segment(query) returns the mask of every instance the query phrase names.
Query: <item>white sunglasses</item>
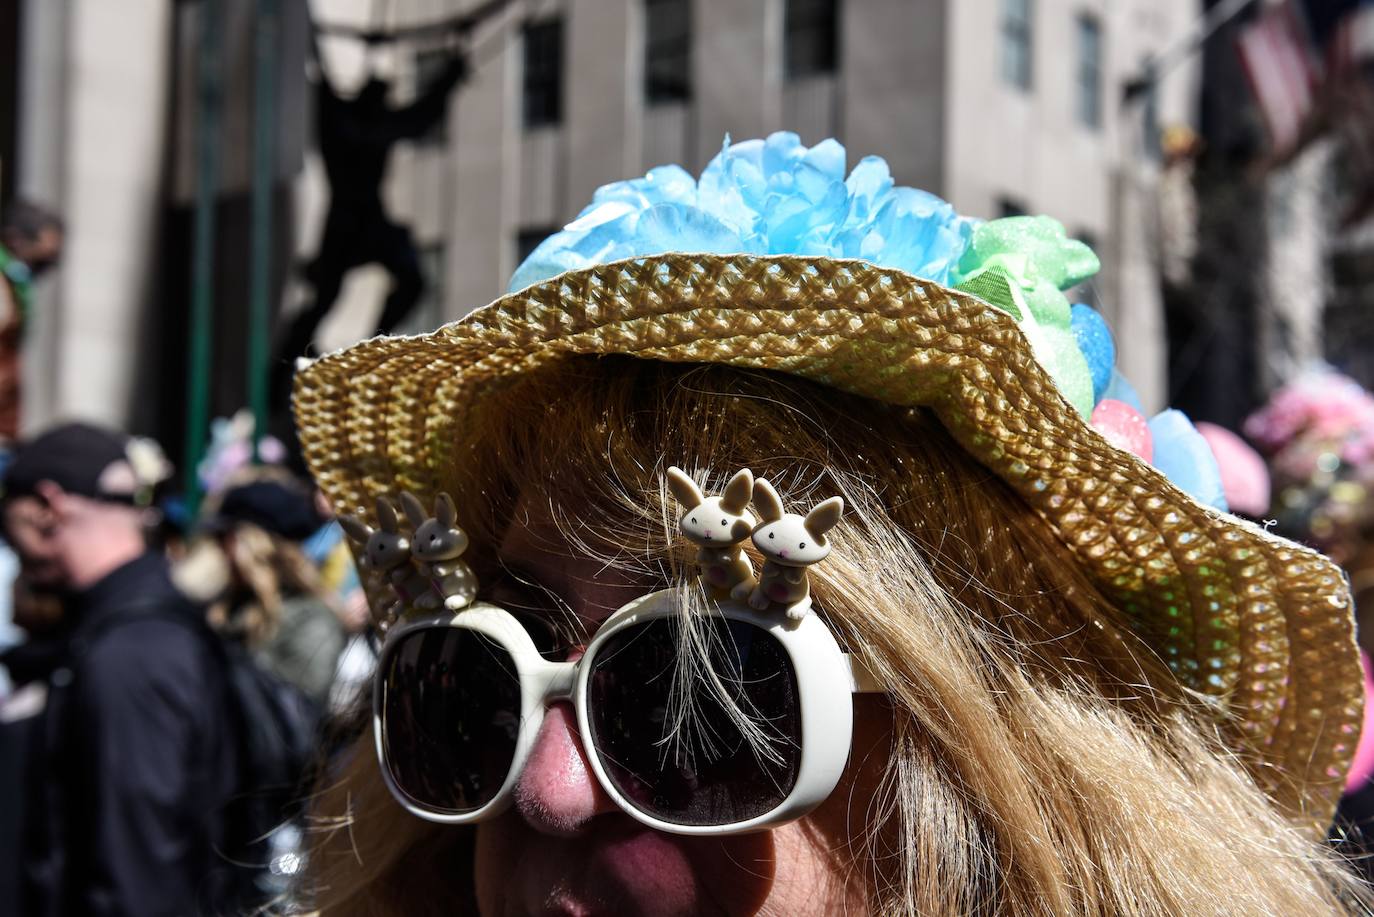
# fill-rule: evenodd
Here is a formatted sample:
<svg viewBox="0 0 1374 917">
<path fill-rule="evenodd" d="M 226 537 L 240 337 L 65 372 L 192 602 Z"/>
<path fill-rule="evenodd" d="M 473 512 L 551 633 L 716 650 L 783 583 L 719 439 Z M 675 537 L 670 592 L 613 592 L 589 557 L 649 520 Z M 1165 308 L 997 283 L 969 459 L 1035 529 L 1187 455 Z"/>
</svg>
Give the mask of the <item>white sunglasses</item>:
<svg viewBox="0 0 1374 917">
<path fill-rule="evenodd" d="M 529 633 L 510 612 L 479 602 L 454 615 L 406 624 L 389 632 L 379 660 L 373 694 L 375 743 L 385 781 L 396 799 L 411 813 L 436 823 L 465 824 L 492 818 L 508 808 L 550 702 L 567 699 L 575 709 L 580 737 L 598 783 L 617 806 L 654 830 L 687 835 L 722 835 L 764 830 L 802 817 L 829 797 L 844 771 L 850 750 L 854 693 L 882 691 L 865 669 L 840 648 L 827 625 L 814 614 L 793 621 L 731 601 L 716 602 L 700 621 L 710 664 L 696 670 L 682 668 L 682 592 L 671 589 L 648 594 L 622 607 L 602 624 L 581 659 L 554 663 L 542 657 Z"/>
</svg>

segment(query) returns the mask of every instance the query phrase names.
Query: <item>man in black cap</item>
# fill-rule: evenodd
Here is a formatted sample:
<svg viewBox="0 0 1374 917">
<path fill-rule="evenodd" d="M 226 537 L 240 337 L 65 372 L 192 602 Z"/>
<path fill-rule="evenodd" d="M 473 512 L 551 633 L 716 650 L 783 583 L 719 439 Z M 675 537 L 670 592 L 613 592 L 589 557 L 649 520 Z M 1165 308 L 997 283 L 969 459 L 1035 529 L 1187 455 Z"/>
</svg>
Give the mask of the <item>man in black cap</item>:
<svg viewBox="0 0 1374 917">
<path fill-rule="evenodd" d="M 3 479 L 0 520 L 30 586 L 62 596 L 66 643 L 49 678 L 49 692 L 33 755 L 23 851 L 24 914 L 45 917 L 61 915 L 185 915 L 208 911 L 224 900 L 231 879 L 215 852 L 224 839 L 222 804 L 234 790 L 236 761 L 225 675 L 197 609 L 173 587 L 165 559 L 145 549 L 144 522 L 150 481 L 139 481 L 123 435 L 91 426 L 71 423 L 21 444 Z"/>
</svg>

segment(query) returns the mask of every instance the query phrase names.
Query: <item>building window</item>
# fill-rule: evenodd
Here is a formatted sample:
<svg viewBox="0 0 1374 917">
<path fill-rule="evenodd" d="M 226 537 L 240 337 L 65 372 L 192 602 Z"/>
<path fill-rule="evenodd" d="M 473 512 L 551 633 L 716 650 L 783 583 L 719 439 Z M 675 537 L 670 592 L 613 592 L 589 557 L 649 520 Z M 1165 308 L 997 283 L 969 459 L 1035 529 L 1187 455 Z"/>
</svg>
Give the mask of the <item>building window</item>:
<svg viewBox="0 0 1374 917">
<path fill-rule="evenodd" d="M 1079 122 L 1088 127 L 1097 128 L 1101 126 L 1102 113 L 1101 72 L 1102 68 L 1101 51 L 1101 28 L 1097 18 L 1084 14 L 1077 18 L 1077 41 L 1078 53 L 1077 76 L 1077 114 Z"/>
<path fill-rule="evenodd" d="M 563 20 L 555 18 L 526 24 L 523 31 L 523 124 L 528 128 L 557 124 L 562 120 Z"/>
<path fill-rule="evenodd" d="M 999 218 L 1022 216 L 1028 214 L 1028 209 L 1023 201 L 1009 196 L 998 197 L 996 204 Z"/>
<path fill-rule="evenodd" d="M 552 235 L 560 231 L 560 227 L 541 226 L 522 229 L 518 231 L 516 239 L 516 262 L 517 266 L 523 263 L 540 243 Z"/>
<path fill-rule="evenodd" d="M 415 81 L 413 99 L 420 99 L 446 71 L 452 58 L 451 54 L 443 49 L 421 50 L 416 53 L 414 61 L 414 75 Z M 417 143 L 442 145 L 447 142 L 448 128 L 447 108 L 444 115 L 435 121 L 429 129 L 417 139 Z"/>
<path fill-rule="evenodd" d="M 834 73 L 838 65 L 838 0 L 787 0 L 785 10 L 784 72 L 787 79 L 792 79 Z"/>
<path fill-rule="evenodd" d="M 1002 72 L 1005 82 L 1021 89 L 1029 90 L 1032 83 L 1032 32 L 1033 0 L 1002 0 L 1001 37 Z"/>
<path fill-rule="evenodd" d="M 645 0 L 645 98 L 649 105 L 689 101 L 691 97 L 690 64 L 691 37 L 689 0 Z"/>
</svg>

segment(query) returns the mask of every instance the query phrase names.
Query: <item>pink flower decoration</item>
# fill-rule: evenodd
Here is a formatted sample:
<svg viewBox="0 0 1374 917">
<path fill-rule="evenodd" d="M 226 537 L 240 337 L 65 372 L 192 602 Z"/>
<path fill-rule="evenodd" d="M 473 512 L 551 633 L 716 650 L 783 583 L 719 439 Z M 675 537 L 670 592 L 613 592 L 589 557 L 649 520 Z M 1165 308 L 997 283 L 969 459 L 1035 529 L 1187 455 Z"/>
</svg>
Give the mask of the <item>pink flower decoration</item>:
<svg viewBox="0 0 1374 917">
<path fill-rule="evenodd" d="M 1329 369 L 1306 374 L 1276 392 L 1265 406 L 1246 419 L 1244 433 L 1268 452 L 1280 452 L 1299 438 L 1314 438 L 1333 441 L 1352 439 L 1360 442 L 1349 455 L 1367 457 L 1374 453 L 1374 398 L 1352 379 Z"/>
<path fill-rule="evenodd" d="M 1126 403 L 1112 399 L 1104 399 L 1095 406 L 1090 419 L 1091 426 L 1116 447 L 1133 453 L 1147 462 L 1151 462 L 1153 457 L 1153 440 L 1146 420 L 1143 415 Z"/>
<path fill-rule="evenodd" d="M 1228 506 L 1233 510 L 1254 517 L 1260 517 L 1268 510 L 1271 498 L 1271 483 L 1268 470 L 1262 457 L 1236 434 L 1220 426 L 1206 422 L 1198 422 L 1195 426 L 1206 441 L 1217 461 Z"/>
</svg>

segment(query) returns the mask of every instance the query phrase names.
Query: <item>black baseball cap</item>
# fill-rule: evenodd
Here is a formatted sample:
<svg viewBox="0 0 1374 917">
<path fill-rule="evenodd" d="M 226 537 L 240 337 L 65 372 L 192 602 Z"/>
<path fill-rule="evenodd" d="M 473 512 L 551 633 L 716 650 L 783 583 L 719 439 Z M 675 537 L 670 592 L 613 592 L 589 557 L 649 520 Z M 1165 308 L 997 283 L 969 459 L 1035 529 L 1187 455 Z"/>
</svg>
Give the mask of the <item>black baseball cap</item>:
<svg viewBox="0 0 1374 917">
<path fill-rule="evenodd" d="M 40 481 L 50 481 L 69 493 L 89 498 L 122 503 L 137 504 L 142 490 L 128 456 L 129 438 L 120 432 L 87 423 L 67 423 L 20 442 L 0 484 L 0 498 L 7 500 L 16 497 L 36 494 Z"/>
<path fill-rule="evenodd" d="M 295 479 L 279 478 L 264 478 L 233 486 L 225 492 L 219 506 L 202 524 L 204 529 L 211 532 L 227 530 L 238 522 L 247 522 L 292 541 L 303 541 L 320 528 L 326 520 L 316 511 L 313 491 L 305 484 Z"/>
</svg>

